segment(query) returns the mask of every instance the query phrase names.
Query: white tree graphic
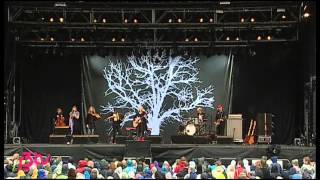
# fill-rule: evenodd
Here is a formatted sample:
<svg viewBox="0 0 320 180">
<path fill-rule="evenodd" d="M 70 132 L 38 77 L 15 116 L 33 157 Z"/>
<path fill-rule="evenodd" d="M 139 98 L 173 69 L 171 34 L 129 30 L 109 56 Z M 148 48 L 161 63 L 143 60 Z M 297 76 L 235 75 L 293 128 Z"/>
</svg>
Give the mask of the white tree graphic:
<svg viewBox="0 0 320 180">
<path fill-rule="evenodd" d="M 107 89 L 104 96 L 108 96 L 112 94 L 116 95 L 112 103 L 108 102 L 107 105 L 102 105 L 102 110 L 106 113 L 113 111 L 116 108 L 124 109 L 126 112 L 124 121 L 132 120 L 132 116 L 136 113 L 139 106 L 143 105 L 148 113 L 148 127 L 152 129 L 152 135 L 158 135 L 161 122 L 168 118 L 172 118 L 177 120 L 181 120 L 181 112 L 191 110 L 198 107 L 208 107 L 212 108 L 214 100 L 212 86 L 201 89 L 197 86 L 201 83 L 197 76 L 199 72 L 195 65 L 200 60 L 197 58 L 185 58 L 180 56 L 172 57 L 170 54 L 167 58 L 165 51 L 157 52 L 152 56 L 150 51 L 140 57 L 133 55 L 128 57 L 127 61 L 110 62 L 103 70 L 103 75 L 107 83 Z M 170 104 L 166 102 L 171 102 Z"/>
</svg>

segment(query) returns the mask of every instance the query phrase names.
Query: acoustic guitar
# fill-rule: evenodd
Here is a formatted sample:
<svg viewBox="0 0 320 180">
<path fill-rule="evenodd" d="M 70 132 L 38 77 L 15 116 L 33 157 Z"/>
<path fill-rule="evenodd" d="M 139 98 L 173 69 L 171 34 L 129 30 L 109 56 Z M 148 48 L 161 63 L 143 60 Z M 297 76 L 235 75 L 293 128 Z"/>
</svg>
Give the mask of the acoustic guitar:
<svg viewBox="0 0 320 180">
<path fill-rule="evenodd" d="M 255 129 L 256 125 L 256 121 L 254 121 L 254 124 L 253 129 L 249 138 L 248 143 L 249 145 L 250 143 L 250 145 L 255 143 L 256 141 L 256 136 L 254 134 Z"/>
<path fill-rule="evenodd" d="M 253 124 L 253 120 L 251 120 L 250 123 L 249 129 L 247 134 L 244 140 L 244 141 L 247 145 L 250 137 L 250 135 L 251 129 Z"/>
<path fill-rule="evenodd" d="M 140 116 L 137 116 L 133 121 L 133 126 L 134 128 L 138 127 L 138 126 L 142 121 Z"/>
</svg>

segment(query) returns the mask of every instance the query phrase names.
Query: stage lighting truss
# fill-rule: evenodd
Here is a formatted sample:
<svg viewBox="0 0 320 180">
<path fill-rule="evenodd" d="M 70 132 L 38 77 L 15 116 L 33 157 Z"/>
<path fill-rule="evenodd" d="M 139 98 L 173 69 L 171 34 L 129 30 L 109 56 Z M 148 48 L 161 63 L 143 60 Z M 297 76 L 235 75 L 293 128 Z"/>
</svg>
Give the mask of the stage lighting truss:
<svg viewBox="0 0 320 180">
<path fill-rule="evenodd" d="M 301 3 L 289 1 L 283 2 L 233 2 L 221 5 L 217 2 L 188 2 L 162 2 L 141 4 L 124 2 L 112 3 L 69 2 L 63 6 L 56 7 L 52 2 L 43 3 L 31 2 L 7 2 L 9 31 L 13 33 L 20 43 L 27 46 L 39 46 L 48 47 L 52 46 L 71 47 L 101 46 L 106 47 L 134 47 L 138 45 L 149 45 L 161 47 L 191 47 L 234 46 L 247 46 L 252 43 L 286 42 L 297 41 L 299 37 L 298 27 L 303 15 Z M 113 37 L 119 41 L 111 41 Z M 82 36 L 86 41 L 80 41 Z M 272 39 L 266 39 L 270 35 Z M 257 40 L 258 35 L 262 38 Z M 76 40 L 71 41 L 71 37 Z M 121 41 L 122 37 L 126 41 Z M 199 41 L 194 41 L 195 37 Z M 54 40 L 50 41 L 52 36 Z"/>
</svg>

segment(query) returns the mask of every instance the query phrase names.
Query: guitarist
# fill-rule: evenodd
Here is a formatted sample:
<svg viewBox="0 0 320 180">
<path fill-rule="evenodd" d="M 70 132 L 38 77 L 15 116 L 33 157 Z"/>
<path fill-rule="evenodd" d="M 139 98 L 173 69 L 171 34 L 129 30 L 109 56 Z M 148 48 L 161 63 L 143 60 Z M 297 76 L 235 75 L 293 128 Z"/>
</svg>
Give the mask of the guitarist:
<svg viewBox="0 0 320 180">
<path fill-rule="evenodd" d="M 224 111 L 222 110 L 224 109 L 223 105 L 219 104 L 217 107 L 217 111 L 215 120 L 214 124 L 216 125 L 216 134 L 220 136 L 223 136 L 224 135 L 225 127 L 225 122 L 226 116 Z"/>
<path fill-rule="evenodd" d="M 135 123 L 138 123 L 137 128 L 136 126 L 137 130 L 137 134 L 138 140 L 144 141 L 145 132 L 147 129 L 147 113 L 144 108 L 143 106 L 139 106 L 138 111 L 138 115 L 137 113 L 135 117 L 134 120 L 135 118 Z"/>
</svg>

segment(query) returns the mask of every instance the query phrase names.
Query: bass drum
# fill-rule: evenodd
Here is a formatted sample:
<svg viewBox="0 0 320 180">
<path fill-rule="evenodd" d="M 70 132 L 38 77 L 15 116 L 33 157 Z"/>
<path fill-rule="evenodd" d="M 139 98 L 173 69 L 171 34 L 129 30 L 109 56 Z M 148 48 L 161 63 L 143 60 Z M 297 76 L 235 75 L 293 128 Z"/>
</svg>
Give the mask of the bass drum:
<svg viewBox="0 0 320 180">
<path fill-rule="evenodd" d="M 193 124 L 188 124 L 185 129 L 184 133 L 187 135 L 192 136 L 196 133 L 196 126 Z"/>
</svg>

